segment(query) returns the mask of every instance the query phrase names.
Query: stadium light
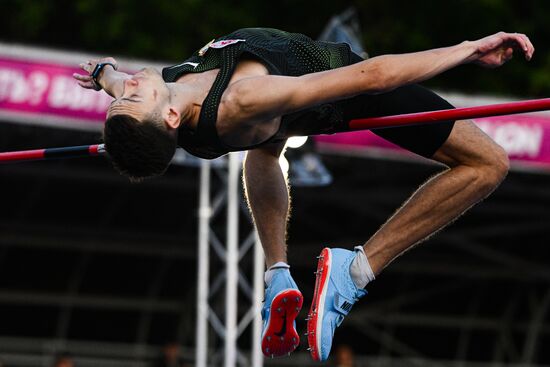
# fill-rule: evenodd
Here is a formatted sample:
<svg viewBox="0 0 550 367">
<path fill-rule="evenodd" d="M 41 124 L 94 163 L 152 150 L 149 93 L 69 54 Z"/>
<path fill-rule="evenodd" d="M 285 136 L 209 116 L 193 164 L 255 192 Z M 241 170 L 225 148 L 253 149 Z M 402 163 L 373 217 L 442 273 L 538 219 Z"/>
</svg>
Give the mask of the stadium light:
<svg viewBox="0 0 550 367">
<path fill-rule="evenodd" d="M 300 147 L 304 145 L 308 139 L 308 137 L 306 136 L 299 136 L 297 137 L 292 137 L 288 139 L 287 143 L 287 147 L 289 148 L 293 148 L 295 149 Z"/>
</svg>

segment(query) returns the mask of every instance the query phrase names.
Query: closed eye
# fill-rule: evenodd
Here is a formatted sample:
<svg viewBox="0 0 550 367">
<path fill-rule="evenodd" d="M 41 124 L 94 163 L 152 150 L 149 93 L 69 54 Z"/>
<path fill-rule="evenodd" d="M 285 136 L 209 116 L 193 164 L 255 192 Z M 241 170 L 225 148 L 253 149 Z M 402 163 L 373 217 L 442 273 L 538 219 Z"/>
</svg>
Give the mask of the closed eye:
<svg viewBox="0 0 550 367">
<path fill-rule="evenodd" d="M 113 100 L 110 104 L 111 105 L 116 102 L 119 101 L 127 101 L 136 103 L 141 102 L 141 100 L 130 98 L 124 97 L 122 98 Z M 133 97 L 135 96 L 130 96 Z"/>
</svg>

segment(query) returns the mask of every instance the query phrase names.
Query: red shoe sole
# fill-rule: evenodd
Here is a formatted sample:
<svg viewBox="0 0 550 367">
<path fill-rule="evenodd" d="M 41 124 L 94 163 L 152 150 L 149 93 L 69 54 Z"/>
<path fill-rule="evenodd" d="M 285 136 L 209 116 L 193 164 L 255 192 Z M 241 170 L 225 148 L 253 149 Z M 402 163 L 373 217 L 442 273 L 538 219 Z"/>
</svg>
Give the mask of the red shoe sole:
<svg viewBox="0 0 550 367">
<path fill-rule="evenodd" d="M 275 296 L 272 302 L 270 311 L 268 324 L 263 334 L 261 346 L 264 355 L 271 358 L 285 356 L 294 351 L 300 343 L 300 338 L 294 326 L 294 322 L 302 307 L 303 303 L 303 297 L 300 291 L 296 289 L 289 289 L 281 292 Z"/>
<path fill-rule="evenodd" d="M 313 299 L 308 316 L 307 329 L 308 342 L 310 354 L 313 360 L 317 361 L 321 361 L 319 354 L 320 347 L 318 344 L 318 321 L 322 320 L 322 315 L 323 309 L 319 310 L 318 306 L 321 302 L 321 300 L 324 296 L 325 285 L 327 282 L 330 274 L 331 256 L 330 250 L 328 248 L 324 248 L 319 257 L 317 268 L 315 286 Z"/>
</svg>

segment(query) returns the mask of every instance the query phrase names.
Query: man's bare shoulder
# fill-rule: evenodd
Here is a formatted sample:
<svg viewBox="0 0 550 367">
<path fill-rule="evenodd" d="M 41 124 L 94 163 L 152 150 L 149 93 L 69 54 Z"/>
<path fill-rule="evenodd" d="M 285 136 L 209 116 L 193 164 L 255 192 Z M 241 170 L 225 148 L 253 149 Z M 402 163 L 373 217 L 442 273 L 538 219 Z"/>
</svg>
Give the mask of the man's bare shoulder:
<svg viewBox="0 0 550 367">
<path fill-rule="evenodd" d="M 265 65 L 261 62 L 255 59 L 249 58 L 251 59 L 245 59 L 240 61 L 237 66 L 233 75 L 230 81 L 230 85 L 235 82 L 236 82 L 245 78 L 265 76 L 269 75 L 269 71 Z"/>
</svg>

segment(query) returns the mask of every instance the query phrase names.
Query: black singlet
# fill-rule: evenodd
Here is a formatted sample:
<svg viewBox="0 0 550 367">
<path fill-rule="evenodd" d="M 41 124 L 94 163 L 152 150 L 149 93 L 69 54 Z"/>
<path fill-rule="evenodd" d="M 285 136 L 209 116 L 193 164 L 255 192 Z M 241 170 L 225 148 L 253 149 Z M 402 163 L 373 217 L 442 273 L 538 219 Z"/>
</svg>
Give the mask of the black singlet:
<svg viewBox="0 0 550 367">
<path fill-rule="evenodd" d="M 209 46 L 195 52 L 191 57 L 180 64 L 164 68 L 162 74 L 165 82 L 174 82 L 185 73 L 198 73 L 218 68 L 220 69 L 211 89 L 202 106 L 197 128 L 193 130 L 183 127 L 178 130 L 178 144 L 187 151 L 196 156 L 208 159 L 213 159 L 232 151 L 253 149 L 283 136 L 324 134 L 335 132 L 335 126 L 342 123 L 342 112 L 333 104 L 325 104 L 292 114 L 282 116 L 281 123 L 278 132 L 262 143 L 245 147 L 232 147 L 222 142 L 216 131 L 217 112 L 221 98 L 241 57 L 245 55 L 259 59 L 268 69 L 271 75 L 299 76 L 310 73 L 333 69 L 351 64 L 358 61 L 347 44 L 315 41 L 304 35 L 265 28 L 249 28 L 239 30 L 214 40 Z"/>
</svg>

